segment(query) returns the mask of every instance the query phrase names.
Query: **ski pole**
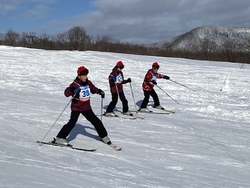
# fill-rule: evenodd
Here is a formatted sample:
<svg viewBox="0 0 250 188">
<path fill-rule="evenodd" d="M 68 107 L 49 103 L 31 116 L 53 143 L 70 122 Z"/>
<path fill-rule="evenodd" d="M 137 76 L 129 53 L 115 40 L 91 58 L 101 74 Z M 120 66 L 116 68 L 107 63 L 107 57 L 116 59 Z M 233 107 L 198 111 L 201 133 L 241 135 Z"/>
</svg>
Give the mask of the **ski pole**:
<svg viewBox="0 0 250 188">
<path fill-rule="evenodd" d="M 133 99 L 135 107 L 135 111 L 137 111 L 135 100 L 135 99 L 133 91 L 131 82 L 130 81 L 130 86 L 131 92 Z"/>
<path fill-rule="evenodd" d="M 168 79 L 171 81 L 177 84 L 192 90 L 195 91 L 194 89 L 190 88 L 187 86 L 183 84 L 177 82 L 171 79 Z"/>
<path fill-rule="evenodd" d="M 101 98 L 101 120 L 102 122 L 103 110 L 103 98 Z"/>
<path fill-rule="evenodd" d="M 117 92 L 118 98 L 120 98 L 120 96 L 117 84 L 115 83 L 116 90 Z"/>
<path fill-rule="evenodd" d="M 156 86 L 161 90 L 169 97 L 178 104 L 181 105 L 175 100 L 166 92 L 160 87 L 158 85 L 154 85 Z"/>
<path fill-rule="evenodd" d="M 75 95 L 74 95 L 67 104 L 62 111 L 55 121 L 52 125 L 48 131 L 42 139 L 41 141 L 43 141 L 48 134 L 54 126 L 63 113 L 70 103 Z"/>
<path fill-rule="evenodd" d="M 118 87 L 116 83 L 115 84 L 116 89 L 118 96 L 119 99 L 120 97 Z"/>
</svg>

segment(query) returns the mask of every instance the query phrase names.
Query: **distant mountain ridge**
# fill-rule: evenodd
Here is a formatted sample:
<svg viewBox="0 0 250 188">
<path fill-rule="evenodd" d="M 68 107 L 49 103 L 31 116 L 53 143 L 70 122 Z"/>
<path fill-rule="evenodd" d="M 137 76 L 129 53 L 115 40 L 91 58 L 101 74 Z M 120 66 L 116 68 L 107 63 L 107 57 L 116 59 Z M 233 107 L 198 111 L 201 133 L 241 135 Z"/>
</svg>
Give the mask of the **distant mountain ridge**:
<svg viewBox="0 0 250 188">
<path fill-rule="evenodd" d="M 229 46 L 235 50 L 244 50 L 242 51 L 249 50 L 250 46 L 250 28 L 230 28 L 211 26 L 201 26 L 203 27 L 198 27 L 190 31 L 169 40 L 155 44 L 153 45 L 160 48 L 185 51 L 199 51 L 208 46 L 212 47 L 210 49 L 223 50 Z"/>
</svg>

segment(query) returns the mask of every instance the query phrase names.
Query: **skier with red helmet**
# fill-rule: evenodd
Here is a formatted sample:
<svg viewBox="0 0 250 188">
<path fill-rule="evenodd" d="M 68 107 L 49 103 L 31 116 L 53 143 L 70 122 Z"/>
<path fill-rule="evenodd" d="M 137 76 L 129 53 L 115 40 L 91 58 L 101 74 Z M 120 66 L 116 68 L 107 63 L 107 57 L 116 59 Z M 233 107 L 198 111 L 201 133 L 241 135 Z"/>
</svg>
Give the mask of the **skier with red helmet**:
<svg viewBox="0 0 250 188">
<path fill-rule="evenodd" d="M 124 67 L 124 65 L 122 61 L 118 61 L 116 65 L 112 70 L 108 78 L 109 80 L 110 89 L 112 97 L 112 100 L 107 107 L 105 115 L 110 116 L 115 116 L 115 114 L 113 111 L 118 101 L 118 96 L 122 102 L 123 109 L 122 110 L 123 114 L 133 116 L 133 115 L 129 110 L 128 106 L 128 102 L 124 94 L 123 89 L 123 84 L 130 83 L 131 81 L 131 79 L 129 78 L 125 80 L 123 74 L 122 70 Z"/>
<path fill-rule="evenodd" d="M 144 98 L 140 108 L 139 111 L 144 112 L 149 112 L 151 111 L 147 109 L 147 107 L 149 100 L 150 96 L 153 98 L 154 102 L 154 107 L 158 109 L 164 109 L 160 104 L 158 96 L 154 89 L 154 85 L 157 85 L 157 78 L 170 80 L 169 79 L 171 78 L 169 76 L 157 73 L 160 67 L 158 63 L 156 62 L 155 61 L 152 65 L 152 68 L 148 70 L 144 78 L 144 80 L 142 86 L 144 94 Z"/>
<path fill-rule="evenodd" d="M 110 138 L 109 140 L 108 134 L 101 120 L 96 116 L 92 110 L 90 103 L 90 100 L 91 94 L 99 94 L 103 98 L 105 97 L 105 93 L 100 89 L 98 89 L 90 80 L 89 81 L 87 76 L 89 72 L 89 71 L 86 67 L 82 66 L 78 68 L 77 72 L 77 76 L 73 82 L 65 89 L 64 93 L 66 97 L 72 96 L 73 97 L 71 103 L 71 113 L 70 118 L 67 124 L 64 125 L 59 132 L 53 142 L 59 144 L 64 145 L 68 145 L 68 143 L 66 139 L 67 137 L 75 126 L 80 114 L 82 114 L 95 128 L 99 136 L 103 142 L 110 145 L 111 143 Z"/>
</svg>

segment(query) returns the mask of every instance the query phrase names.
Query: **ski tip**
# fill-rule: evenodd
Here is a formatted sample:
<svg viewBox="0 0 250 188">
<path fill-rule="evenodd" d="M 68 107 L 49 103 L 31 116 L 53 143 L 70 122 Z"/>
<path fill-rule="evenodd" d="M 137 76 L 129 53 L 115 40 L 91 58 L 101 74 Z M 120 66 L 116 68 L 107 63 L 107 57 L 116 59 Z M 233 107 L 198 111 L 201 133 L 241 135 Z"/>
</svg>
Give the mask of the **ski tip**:
<svg viewBox="0 0 250 188">
<path fill-rule="evenodd" d="M 122 149 L 122 148 L 113 144 L 110 144 L 111 147 L 117 151 L 121 151 Z"/>
<path fill-rule="evenodd" d="M 122 151 L 122 148 L 118 147 L 114 148 L 116 151 Z"/>
</svg>

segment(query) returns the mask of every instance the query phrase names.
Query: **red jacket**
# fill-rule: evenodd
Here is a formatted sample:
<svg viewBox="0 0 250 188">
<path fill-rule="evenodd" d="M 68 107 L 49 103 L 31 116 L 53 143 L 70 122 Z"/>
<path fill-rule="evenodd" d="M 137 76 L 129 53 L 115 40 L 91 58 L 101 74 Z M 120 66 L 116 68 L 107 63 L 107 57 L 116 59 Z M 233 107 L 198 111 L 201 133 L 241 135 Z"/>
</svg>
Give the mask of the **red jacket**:
<svg viewBox="0 0 250 188">
<path fill-rule="evenodd" d="M 127 80 L 124 80 L 123 72 L 122 71 L 118 71 L 116 67 L 114 67 L 108 78 L 109 80 L 110 89 L 111 93 L 117 93 L 117 89 L 119 94 L 120 93 L 123 92 L 123 88 L 122 84 L 124 84 L 128 83 Z"/>
<path fill-rule="evenodd" d="M 144 78 L 144 81 L 142 85 L 143 90 L 149 91 L 153 90 L 154 84 L 153 85 L 152 80 L 158 81 L 157 80 L 157 78 L 163 78 L 164 76 L 163 74 L 155 73 L 154 73 L 153 69 L 149 69 L 146 74 Z"/>
<path fill-rule="evenodd" d="M 91 93 L 93 94 L 98 93 L 98 88 L 95 87 L 90 80 L 85 81 L 87 82 L 82 82 L 77 76 L 76 79 L 70 85 L 70 86 L 65 89 L 64 93 L 66 97 L 73 96 L 75 97 L 72 99 L 71 106 L 71 110 L 73 111 L 77 111 L 84 112 L 92 110 L 92 109 L 90 105 L 90 101 Z M 74 96 L 74 91 L 74 90 L 79 87 L 80 87 L 80 89 L 78 93 Z"/>
</svg>

